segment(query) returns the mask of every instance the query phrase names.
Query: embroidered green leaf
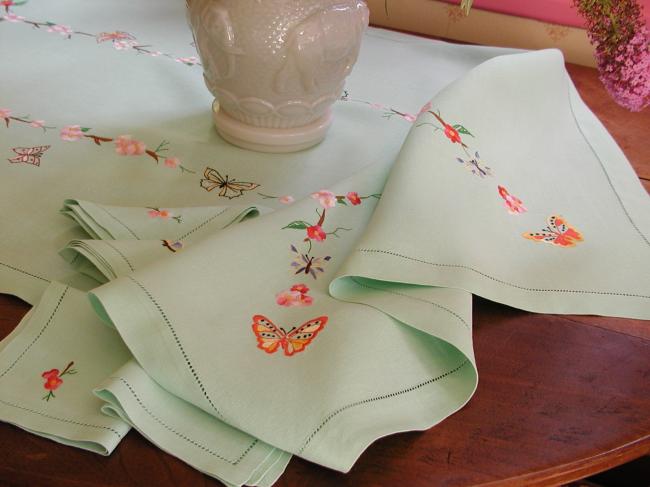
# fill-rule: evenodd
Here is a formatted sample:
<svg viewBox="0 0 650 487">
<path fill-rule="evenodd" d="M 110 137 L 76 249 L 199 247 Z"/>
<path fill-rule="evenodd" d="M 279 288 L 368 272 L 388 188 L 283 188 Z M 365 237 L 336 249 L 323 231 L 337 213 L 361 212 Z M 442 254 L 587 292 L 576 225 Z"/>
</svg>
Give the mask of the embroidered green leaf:
<svg viewBox="0 0 650 487">
<path fill-rule="evenodd" d="M 92 128 L 85 127 L 81 127 L 80 130 L 85 133 L 86 132 L 90 131 L 91 129 Z"/>
<path fill-rule="evenodd" d="M 342 198 L 340 199 L 337 198 L 337 203 L 342 205 L 347 206 L 347 202 L 343 199 Z"/>
<path fill-rule="evenodd" d="M 302 221 L 294 221 L 282 228 L 285 229 L 289 229 L 302 230 L 306 229 L 310 226 L 311 226 L 308 222 Z"/>
<path fill-rule="evenodd" d="M 466 129 L 463 125 L 459 124 L 457 124 L 453 126 L 459 133 L 467 135 L 474 137 L 473 134 L 470 133 L 468 129 Z"/>
</svg>

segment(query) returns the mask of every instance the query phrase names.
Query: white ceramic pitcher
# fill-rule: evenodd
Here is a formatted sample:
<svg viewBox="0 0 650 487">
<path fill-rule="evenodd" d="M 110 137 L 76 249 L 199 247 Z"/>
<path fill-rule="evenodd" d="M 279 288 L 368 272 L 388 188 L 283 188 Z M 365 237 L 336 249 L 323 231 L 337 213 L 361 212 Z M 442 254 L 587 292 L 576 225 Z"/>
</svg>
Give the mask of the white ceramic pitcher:
<svg viewBox="0 0 650 487">
<path fill-rule="evenodd" d="M 321 142 L 332 121 L 331 106 L 341 95 L 345 79 L 356 62 L 363 33 L 368 24 L 368 10 L 364 0 L 190 0 L 188 4 L 188 15 L 203 67 L 206 85 L 216 99 L 213 108 L 215 124 L 223 138 L 242 147 L 265 152 L 290 152 L 304 149 Z"/>
</svg>

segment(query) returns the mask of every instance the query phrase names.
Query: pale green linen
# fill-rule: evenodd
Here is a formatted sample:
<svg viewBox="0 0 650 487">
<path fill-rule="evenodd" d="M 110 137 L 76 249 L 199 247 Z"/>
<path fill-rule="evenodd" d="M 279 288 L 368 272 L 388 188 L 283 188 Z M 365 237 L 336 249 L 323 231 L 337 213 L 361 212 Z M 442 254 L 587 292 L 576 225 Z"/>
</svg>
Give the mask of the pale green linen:
<svg viewBox="0 0 650 487">
<path fill-rule="evenodd" d="M 92 389 L 129 359 L 130 355 L 117 333 L 103 325 L 91 308 L 84 293 L 58 283 L 52 283 L 47 289 L 38 306 L 25 317 L 11 335 L 3 340 L 0 350 L 0 420 L 12 423 L 31 432 L 58 442 L 106 455 L 110 454 L 129 430 L 129 426 L 121 420 L 109 417 L 101 413 L 102 401 L 92 394 Z M 48 399 L 49 390 L 44 387 L 46 380 L 41 374 L 57 369 L 60 382 Z M 71 362 L 68 373 L 62 374 Z"/>
<path fill-rule="evenodd" d="M 22 22 L 0 21 L 0 45 L 13 47 L 0 52 L 3 82 L 0 97 L 0 108 L 31 121 L 44 120 L 47 131 L 11 119 L 8 127 L 0 119 L 0 206 L 13 209 L 0 215 L 0 292 L 15 294 L 35 304 L 50 280 L 71 282 L 78 274 L 55 254 L 71 240 L 87 238 L 71 221 L 55 213 L 66 198 L 130 207 L 169 207 L 250 205 L 261 200 L 262 205 L 283 206 L 258 194 L 301 197 L 330 185 L 372 163 L 391 164 L 411 124 L 396 114 L 387 121 L 381 114 L 390 107 L 402 112 L 416 113 L 431 94 L 481 62 L 508 50 L 452 45 L 374 29 L 367 32 L 359 61 L 346 85 L 351 101 L 335 104 L 335 121 L 324 143 L 310 150 L 292 154 L 261 154 L 227 145 L 215 132 L 211 116 L 211 96 L 204 86 L 201 67 L 175 62 L 175 58 L 195 55 L 191 33 L 185 21 L 185 3 L 172 0 L 113 1 L 89 3 L 83 0 L 31 1 L 11 8 L 13 13 L 30 21 L 57 23 L 87 34 L 120 31 L 131 33 L 148 51 L 170 53 L 172 57 L 147 55 L 131 49 L 117 50 L 110 41 L 100 42 L 92 36 L 71 33 L 71 38 Z M 149 155 L 123 156 L 116 153 L 115 141 L 95 144 L 93 139 L 79 135 L 79 140 L 63 141 L 60 132 L 70 124 L 90 129 L 82 134 L 112 139 L 128 134 L 154 151 L 162 141 L 168 141 L 158 163 Z M 199 183 L 207 166 L 218 170 L 222 175 L 261 185 L 233 200 L 219 196 L 219 190 L 206 191 Z M 48 147 L 38 165 L 6 162 L 15 155 L 14 148 Z M 194 174 L 164 165 L 165 157 L 175 157 Z M 385 105 L 386 109 L 371 108 L 370 102 Z M 94 284 L 77 284 L 88 290 Z"/>
<path fill-rule="evenodd" d="M 80 225 L 94 240 L 73 240 L 59 253 L 79 272 L 101 283 L 126 275 L 149 264 L 157 262 L 174 253 L 180 252 L 193 242 L 228 226 L 270 211 L 267 207 L 238 207 L 143 208 L 107 206 L 85 201 L 67 200 L 62 211 Z"/>
<path fill-rule="evenodd" d="M 420 116 L 403 147 L 376 213 L 339 275 L 355 282 L 349 275 L 385 281 L 463 289 L 495 301 L 536 312 L 595 314 L 650 319 L 650 199 L 619 148 L 579 97 L 567 75 L 559 51 L 550 50 L 499 57 L 484 63 L 432 99 L 432 110 L 462 124 L 473 134 L 461 136 L 471 156 L 478 150 L 481 164 L 491 167 L 492 176 L 478 177 L 456 159 L 468 159 L 459 143 L 454 143 L 430 124 L 441 126 L 430 112 Z M 583 236 L 570 248 L 526 239 L 524 233 L 541 231 L 550 215 L 560 215 Z M 510 215 L 497 188 L 501 185 L 524 202 L 527 212 Z M 347 290 L 341 290 L 336 280 L 331 289 L 335 296 L 346 299 Z"/>
<path fill-rule="evenodd" d="M 283 472 L 291 456 L 280 450 L 271 447 L 219 421 L 197 408 L 173 396 L 152 381 L 134 361 L 130 361 L 110 376 L 96 391 L 96 395 L 107 403 L 101 408 L 105 413 L 119 417 L 137 429 L 152 442 L 171 454 L 180 458 L 199 470 L 220 480 L 229 485 L 249 485 L 262 487 L 272 485 Z"/>
<path fill-rule="evenodd" d="M 471 294 L 458 290 L 404 286 L 379 295 L 394 309 L 393 317 L 369 307 L 335 301 L 327 293 L 330 279 L 363 232 L 378 199 L 370 197 L 355 206 L 349 204 L 328 208 L 323 228 L 327 233 L 338 231 L 321 242 L 314 242 L 308 256 L 331 259 L 320 262 L 324 270 L 314 278 L 291 267 L 295 248 L 306 253 L 305 230 L 291 223 L 318 219 L 319 202 L 310 197 L 280 211 L 235 226 L 195 243 L 183 252 L 96 289 L 90 294 L 97 311 L 106 321 L 115 326 L 147 374 L 168 391 L 233 426 L 283 450 L 334 469 L 348 471 L 364 449 L 376 438 L 399 431 L 428 428 L 463 406 L 475 390 L 477 378 L 471 342 Z M 328 317 L 327 325 L 302 352 L 289 357 L 280 350 L 270 355 L 259 349 L 251 326 L 255 315 L 263 315 L 288 330 L 320 316 Z M 379 195 L 387 170 L 373 166 L 331 188 L 336 196 L 355 191 L 361 196 Z M 275 296 L 297 284 L 307 284 L 313 305 L 289 308 L 277 305 Z M 179 293 L 192 299 L 178 299 Z M 184 276 L 180 283 L 174 276 Z"/>
<path fill-rule="evenodd" d="M 22 22 L 0 21 L 0 44 L 17 46 L 0 54 L 11 82 L 3 84 L 0 105 L 27 120 L 46 119 L 47 131 L 13 119 L 0 128 L 0 150 L 11 158 L 24 147 L 45 146 L 39 165 L 11 162 L 0 164 L 0 204 L 7 209 L 0 218 L 0 290 L 39 304 L 0 346 L 0 364 L 9 364 L 0 382 L 0 418 L 47 437 L 104 453 L 112 450 L 131 424 L 159 447 L 229 485 L 271 485 L 283 471 L 291 454 L 346 472 L 371 441 L 388 434 L 431 427 L 466 404 L 478 384 L 472 345 L 471 292 L 524 309 L 546 312 L 583 312 L 649 318 L 648 198 L 616 144 L 575 93 L 558 54 L 551 51 L 494 58 L 441 91 L 412 124 L 422 105 L 443 86 L 483 61 L 511 51 L 448 44 L 370 29 L 343 101 L 335 105 L 335 124 L 322 145 L 289 156 L 253 153 L 229 146 L 215 135 L 210 116 L 210 96 L 202 85 L 200 67 L 115 47 L 75 32 L 69 39 Z M 64 22 L 85 33 L 129 31 L 161 51 L 192 55 L 183 2 L 114 0 L 108 8 L 78 0 L 32 1 L 13 10 L 28 19 Z M 310 321 L 327 322 L 301 351 L 289 356 L 281 346 L 269 354 L 257 346 L 270 340 L 253 327 L 263 316 L 288 331 Z M 568 248 L 523 238 L 523 233 L 540 231 L 553 214 L 562 215 L 583 237 Z M 230 199 L 205 189 L 206 168 L 258 186 Z M 64 375 L 55 399 L 41 400 L 45 370 L 64 367 L 75 351 L 76 375 Z M 113 138 L 130 134 L 158 155 L 119 156 Z M 94 309 L 112 328 L 98 325 L 82 293 L 50 280 L 64 281 L 85 290 L 110 280 L 89 295 Z M 334 207 L 327 209 L 309 193 L 329 187 L 337 197 Z M 62 141 L 61 130 L 76 123 L 85 129 L 76 141 Z M 264 205 L 279 211 L 231 226 Z M 58 413 L 68 391 L 85 400 Z M 161 240 L 183 241 L 182 251 L 172 252 Z M 114 426 L 117 435 L 77 423 Z M 298 202 L 286 208 L 279 196 L 292 195 Z M 524 203 L 504 199 L 500 185 Z M 64 291 L 66 297 L 56 314 L 52 309 Z M 87 322 L 99 330 L 86 337 Z M 43 416 L 43 403 L 57 414 Z"/>
</svg>

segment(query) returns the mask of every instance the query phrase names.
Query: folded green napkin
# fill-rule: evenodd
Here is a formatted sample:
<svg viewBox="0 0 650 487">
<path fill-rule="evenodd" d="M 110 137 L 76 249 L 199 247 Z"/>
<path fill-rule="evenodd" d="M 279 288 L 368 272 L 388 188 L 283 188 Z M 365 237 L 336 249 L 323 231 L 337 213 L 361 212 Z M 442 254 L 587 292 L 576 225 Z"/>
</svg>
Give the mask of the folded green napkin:
<svg viewBox="0 0 650 487">
<path fill-rule="evenodd" d="M 157 262 L 172 254 L 180 252 L 189 244 L 228 226 L 270 211 L 267 207 L 242 207 L 234 206 L 226 207 L 152 208 L 117 207 L 98 204 L 86 201 L 66 200 L 62 212 L 79 224 L 94 240 L 72 240 L 60 253 L 76 270 L 100 283 L 128 274 L 149 264 Z"/>
<path fill-rule="evenodd" d="M 94 239 L 109 240 L 144 240 L 167 239 L 173 241 L 181 241 L 199 238 L 203 234 L 224 228 L 234 223 L 259 215 L 261 210 L 256 207 L 232 206 L 170 208 L 146 207 L 127 207 L 103 205 L 87 201 L 69 199 L 65 201 L 61 212 L 75 221 Z M 261 207 L 262 213 L 269 212 L 267 208 Z"/>
<path fill-rule="evenodd" d="M 272 485 L 283 472 L 291 456 L 285 452 L 271 447 L 219 421 L 197 408 L 173 396 L 152 381 L 134 361 L 130 361 L 114 373 L 96 389 L 95 394 L 106 402 L 102 409 L 103 413 L 120 418 L 137 429 L 154 443 L 167 452 L 182 459 L 199 470 L 220 480 L 228 485 L 247 485 L 264 487 Z"/>
<path fill-rule="evenodd" d="M 560 51 L 550 50 L 494 58 L 486 62 L 435 96 L 416 122 L 391 173 L 381 203 L 339 276 L 347 282 L 344 290 L 336 280 L 330 290 L 342 299 L 359 276 L 375 280 L 462 289 L 511 306 L 542 313 L 582 313 L 650 319 L 650 199 L 616 143 L 579 97 L 565 71 Z"/>
<path fill-rule="evenodd" d="M 101 413 L 103 402 L 92 394 L 92 389 L 130 358 L 130 354 L 117 333 L 102 324 L 88 303 L 86 294 L 59 283 L 52 283 L 47 289 L 38 306 L 32 310 L 0 345 L 0 420 L 14 424 L 28 431 L 55 441 L 106 455 L 110 454 L 129 430 L 129 426 L 121 420 Z"/>
<path fill-rule="evenodd" d="M 472 396 L 477 380 L 471 342 L 471 294 L 461 291 L 428 287 L 402 286 L 385 293 L 366 287 L 382 302 L 395 307 L 390 316 L 369 306 L 344 303 L 328 296 L 329 281 L 363 233 L 383 186 L 387 170 L 377 165 L 288 208 L 209 236 L 174 256 L 106 284 L 90 294 L 99 315 L 118 330 L 145 372 L 166 390 L 228 424 L 278 448 L 334 469 L 347 471 L 362 452 L 375 439 L 398 431 L 429 428 L 461 407 Z"/>
</svg>

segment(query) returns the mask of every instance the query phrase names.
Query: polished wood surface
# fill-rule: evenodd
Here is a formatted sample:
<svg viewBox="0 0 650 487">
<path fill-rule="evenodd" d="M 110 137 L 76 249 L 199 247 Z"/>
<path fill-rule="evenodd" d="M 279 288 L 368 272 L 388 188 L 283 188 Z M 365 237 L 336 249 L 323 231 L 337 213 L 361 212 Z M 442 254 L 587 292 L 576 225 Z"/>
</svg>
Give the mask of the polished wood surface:
<svg viewBox="0 0 650 487">
<path fill-rule="evenodd" d="M 375 442 L 346 476 L 294 458 L 277 486 L 382 486 L 557 485 L 611 468 L 650 452 L 650 322 L 586 316 L 562 316 L 533 314 L 474 298 L 475 348 L 480 378 L 477 393 L 467 406 L 431 430 L 394 435 Z M 136 432 L 130 432 L 110 457 L 103 457 L 36 437 L 8 424 L 0 423 L 0 486 L 38 486 L 67 487 L 103 486 L 214 486 L 221 485 L 150 444 Z M 584 100 L 598 115 L 624 151 L 650 193 L 650 110 L 633 114 L 615 105 L 601 86 L 593 69 L 571 65 L 567 67 Z M 16 298 L 0 295 L 0 339 L 9 333 L 29 307 Z"/>
</svg>

